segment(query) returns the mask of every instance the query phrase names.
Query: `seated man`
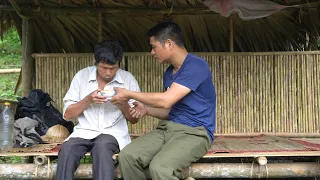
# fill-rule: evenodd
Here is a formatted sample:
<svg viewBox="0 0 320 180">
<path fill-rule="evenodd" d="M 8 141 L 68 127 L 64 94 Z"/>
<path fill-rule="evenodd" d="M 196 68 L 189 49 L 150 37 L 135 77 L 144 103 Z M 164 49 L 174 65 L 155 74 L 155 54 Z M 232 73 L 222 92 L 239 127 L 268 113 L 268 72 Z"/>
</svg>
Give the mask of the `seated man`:
<svg viewBox="0 0 320 180">
<path fill-rule="evenodd" d="M 164 73 L 163 82 L 166 91 L 162 93 L 148 93 L 136 92 L 121 88 L 116 88 L 117 94 L 110 101 L 115 104 L 120 104 L 132 98 L 137 100 L 136 105 L 131 111 L 132 116 L 138 118 L 147 115 L 162 119 L 159 123 L 156 129 L 137 138 L 120 152 L 119 157 L 120 169 L 125 180 L 146 180 L 147 178 L 144 172 L 145 168 L 149 167 L 151 178 L 154 180 L 177 180 L 182 170 L 205 155 L 210 147 L 214 139 L 216 104 L 216 98 L 215 89 L 212 80 L 212 75 L 207 62 L 201 58 L 187 52 L 184 46 L 181 30 L 177 24 L 172 22 L 164 22 L 155 26 L 148 31 L 149 41 L 152 48 L 151 52 L 159 63 L 167 63 L 171 64 Z"/>
<path fill-rule="evenodd" d="M 109 102 L 107 98 L 99 93 L 101 90 L 116 87 L 120 87 L 135 91 L 140 91 L 138 84 L 132 74 L 119 68 L 123 53 L 122 46 L 116 41 L 104 41 L 97 44 L 94 48 L 95 66 L 88 67 L 81 70 L 74 76 L 69 89 L 64 98 L 64 118 L 67 119 L 78 117 L 79 124 L 75 126 L 74 131 L 63 144 L 59 153 L 56 180 L 73 180 L 75 172 L 80 163 L 80 159 L 88 152 L 91 152 L 93 163 L 93 179 L 98 180 L 110 180 L 115 178 L 115 170 L 114 163 L 112 158 L 113 154 L 117 153 L 131 141 L 126 120 L 134 124 L 139 120 L 131 116 L 129 110 L 129 101 L 123 103 L 116 106 Z"/>
</svg>

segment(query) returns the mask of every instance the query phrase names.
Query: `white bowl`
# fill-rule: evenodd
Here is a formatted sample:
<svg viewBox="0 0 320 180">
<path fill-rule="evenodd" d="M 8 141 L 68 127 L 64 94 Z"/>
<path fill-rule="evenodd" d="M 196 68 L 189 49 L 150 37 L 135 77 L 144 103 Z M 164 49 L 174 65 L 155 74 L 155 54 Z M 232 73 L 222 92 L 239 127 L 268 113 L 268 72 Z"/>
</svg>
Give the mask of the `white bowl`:
<svg viewBox="0 0 320 180">
<path fill-rule="evenodd" d="M 109 98 L 115 95 L 116 93 L 116 91 L 114 90 L 102 90 L 101 92 L 100 90 L 100 95 L 104 96 L 108 98 Z"/>
</svg>

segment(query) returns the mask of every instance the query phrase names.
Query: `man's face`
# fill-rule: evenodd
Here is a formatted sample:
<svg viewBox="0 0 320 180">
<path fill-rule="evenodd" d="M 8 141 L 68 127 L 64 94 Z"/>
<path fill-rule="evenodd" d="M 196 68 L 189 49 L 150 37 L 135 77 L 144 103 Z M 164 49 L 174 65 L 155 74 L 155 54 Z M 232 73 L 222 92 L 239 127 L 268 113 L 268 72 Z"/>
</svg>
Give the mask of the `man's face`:
<svg viewBox="0 0 320 180">
<path fill-rule="evenodd" d="M 113 79 L 116 74 L 116 73 L 119 68 L 119 63 L 117 63 L 113 65 L 107 64 L 101 62 L 97 64 L 97 68 L 98 76 L 104 80 L 108 82 L 109 82 Z"/>
<path fill-rule="evenodd" d="M 156 59 L 159 63 L 169 63 L 168 60 L 170 59 L 170 55 L 171 49 L 169 48 L 169 44 L 166 42 L 163 46 L 160 41 L 157 41 L 153 36 L 151 37 L 150 38 L 150 43 L 151 49 L 152 47 L 151 53 Z"/>
</svg>

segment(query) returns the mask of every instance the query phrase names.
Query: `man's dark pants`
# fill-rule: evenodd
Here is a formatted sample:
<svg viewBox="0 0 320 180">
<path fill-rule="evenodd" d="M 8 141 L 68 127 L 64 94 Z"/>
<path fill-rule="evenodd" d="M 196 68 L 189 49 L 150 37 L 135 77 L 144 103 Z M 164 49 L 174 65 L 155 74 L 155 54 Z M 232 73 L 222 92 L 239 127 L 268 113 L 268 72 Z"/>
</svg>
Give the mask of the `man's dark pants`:
<svg viewBox="0 0 320 180">
<path fill-rule="evenodd" d="M 58 165 L 56 175 L 56 180 L 74 180 L 74 173 L 80 164 L 80 160 L 84 157 L 87 152 L 91 151 L 92 161 L 92 165 L 93 179 L 98 180 L 113 180 L 115 176 L 115 169 L 114 162 L 112 158 L 113 154 L 119 153 L 119 146 L 117 140 L 111 135 L 102 134 L 97 137 L 93 139 L 89 140 L 80 138 L 71 138 L 67 141 L 63 143 L 60 151 L 58 157 Z"/>
</svg>

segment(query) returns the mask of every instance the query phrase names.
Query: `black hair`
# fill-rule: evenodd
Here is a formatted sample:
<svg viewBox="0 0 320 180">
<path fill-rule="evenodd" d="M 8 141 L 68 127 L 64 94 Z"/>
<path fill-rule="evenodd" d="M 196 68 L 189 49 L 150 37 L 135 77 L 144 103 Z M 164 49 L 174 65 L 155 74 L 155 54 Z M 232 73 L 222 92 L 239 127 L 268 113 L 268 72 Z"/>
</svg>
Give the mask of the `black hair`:
<svg viewBox="0 0 320 180">
<path fill-rule="evenodd" d="M 118 62 L 119 64 L 119 66 L 123 56 L 123 49 L 119 41 L 113 40 L 106 40 L 101 42 L 100 42 L 95 45 L 94 48 L 95 65 L 100 64 L 98 63 L 102 62 L 106 64 L 110 64 L 113 65 L 117 63 Z"/>
<path fill-rule="evenodd" d="M 171 39 L 173 41 L 179 46 L 184 46 L 184 42 L 182 34 L 181 29 L 178 24 L 177 24 L 173 22 L 168 22 L 162 22 L 156 25 L 148 30 L 147 35 L 149 38 L 153 36 L 154 38 L 162 44 L 164 44 L 167 39 Z"/>
</svg>

